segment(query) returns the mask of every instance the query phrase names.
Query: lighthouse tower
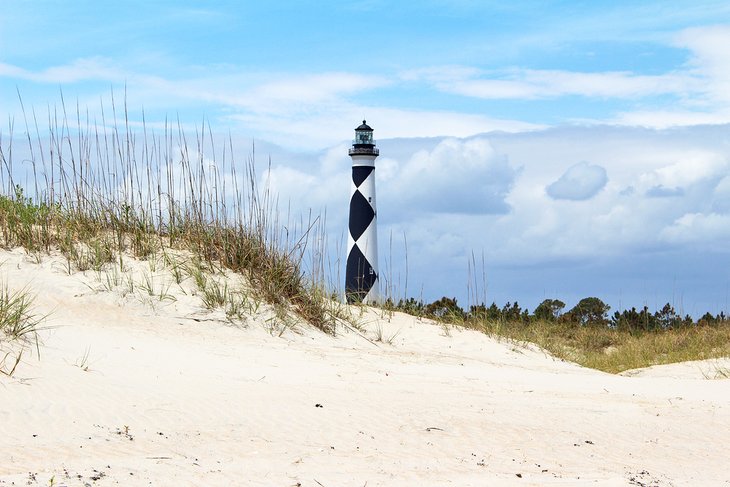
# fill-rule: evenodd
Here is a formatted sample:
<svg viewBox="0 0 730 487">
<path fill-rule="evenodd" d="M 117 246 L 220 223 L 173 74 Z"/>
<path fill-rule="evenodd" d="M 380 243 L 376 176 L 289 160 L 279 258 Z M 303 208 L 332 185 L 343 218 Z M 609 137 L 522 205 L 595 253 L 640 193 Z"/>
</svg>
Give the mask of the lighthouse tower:
<svg viewBox="0 0 730 487">
<path fill-rule="evenodd" d="M 352 161 L 352 187 L 350 203 L 348 249 L 345 283 L 345 294 L 348 302 L 373 303 L 379 301 L 378 290 L 379 279 L 378 268 L 377 220 L 375 188 L 375 160 L 379 154 L 379 149 L 375 147 L 372 128 L 363 120 L 363 124 L 355 129 L 355 139 L 349 151 Z"/>
</svg>

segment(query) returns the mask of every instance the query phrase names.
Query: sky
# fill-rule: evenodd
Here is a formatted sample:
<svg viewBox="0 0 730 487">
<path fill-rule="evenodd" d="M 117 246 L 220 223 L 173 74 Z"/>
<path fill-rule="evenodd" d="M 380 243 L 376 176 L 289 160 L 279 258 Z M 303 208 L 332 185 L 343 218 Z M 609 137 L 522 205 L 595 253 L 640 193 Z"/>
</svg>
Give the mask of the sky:
<svg viewBox="0 0 730 487">
<path fill-rule="evenodd" d="M 94 117 L 104 105 L 125 100 L 132 126 L 160 127 L 167 120 L 176 120 L 192 131 L 204 121 L 214 133 L 233 138 L 244 153 L 255 145 L 257 159 L 271 159 L 270 184 L 288 206 L 299 212 L 326 212 L 329 248 L 335 267 L 342 263 L 350 187 L 348 148 L 357 125 L 365 118 L 374 129 L 381 155 L 376 162 L 382 283 L 395 298 L 406 295 L 431 301 L 443 296 L 456 296 L 461 304 L 517 301 L 531 310 L 545 298 L 560 298 L 570 307 L 583 297 L 598 296 L 617 310 L 646 305 L 653 309 L 668 302 L 686 314 L 727 311 L 730 289 L 730 48 L 730 3 L 723 1 L 482 1 L 462 0 L 297 2 L 185 1 L 72 2 L 0 0 L 0 134 L 22 118 L 22 106 L 43 112 L 63 102 L 83 107 Z"/>
</svg>

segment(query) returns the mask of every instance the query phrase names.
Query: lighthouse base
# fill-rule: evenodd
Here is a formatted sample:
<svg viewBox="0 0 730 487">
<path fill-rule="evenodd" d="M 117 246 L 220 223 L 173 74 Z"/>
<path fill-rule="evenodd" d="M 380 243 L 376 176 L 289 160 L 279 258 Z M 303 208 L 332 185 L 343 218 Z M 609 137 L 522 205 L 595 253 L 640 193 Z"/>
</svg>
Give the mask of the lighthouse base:
<svg viewBox="0 0 730 487">
<path fill-rule="evenodd" d="M 346 268 L 346 283 L 345 290 L 346 298 L 348 303 L 373 303 L 377 301 L 378 283 L 378 276 L 376 271 L 355 243 L 348 256 Z"/>
</svg>

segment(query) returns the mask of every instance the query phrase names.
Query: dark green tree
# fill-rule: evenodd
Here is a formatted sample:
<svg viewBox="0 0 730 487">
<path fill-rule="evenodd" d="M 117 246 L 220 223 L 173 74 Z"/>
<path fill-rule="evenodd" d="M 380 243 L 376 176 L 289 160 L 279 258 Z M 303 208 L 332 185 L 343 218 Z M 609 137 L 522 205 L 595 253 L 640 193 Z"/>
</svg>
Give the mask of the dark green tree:
<svg viewBox="0 0 730 487">
<path fill-rule="evenodd" d="M 611 307 L 595 296 L 581 299 L 577 305 L 568 312 L 570 319 L 583 325 L 608 325 L 608 312 Z"/>
<path fill-rule="evenodd" d="M 456 298 L 451 298 L 443 297 L 424 307 L 424 311 L 427 316 L 431 316 L 435 318 L 447 321 L 457 321 L 462 320 L 466 317 L 464 311 L 460 306 L 459 308 Z"/>
<path fill-rule="evenodd" d="M 655 312 L 654 316 L 656 321 L 657 326 L 662 329 L 669 329 L 678 327 L 682 324 L 682 320 L 680 316 L 678 316 L 674 308 L 667 302 L 662 309 Z"/>
<path fill-rule="evenodd" d="M 425 307 L 423 301 L 412 298 L 400 299 L 397 305 L 396 309 L 405 313 L 413 315 L 418 316 L 422 315 Z"/>
<path fill-rule="evenodd" d="M 478 305 L 471 305 L 467 314 L 467 318 L 470 320 L 479 321 L 483 321 L 487 319 L 487 309 L 486 304 L 482 303 Z"/>
<path fill-rule="evenodd" d="M 479 321 L 498 321 L 502 319 L 502 313 L 499 307 L 493 302 L 488 308 L 484 303 L 470 306 L 467 316 L 468 319 Z"/>
<path fill-rule="evenodd" d="M 508 322 L 518 322 L 522 321 L 523 311 L 517 301 L 513 303 L 507 302 L 501 311 L 502 320 Z"/>
<path fill-rule="evenodd" d="M 497 321 L 502 319 L 502 316 L 501 311 L 494 301 L 487 310 L 487 319 L 493 321 Z"/>
<path fill-rule="evenodd" d="M 626 331 L 632 333 L 643 331 L 653 330 L 657 327 L 655 315 L 649 312 L 648 307 L 644 306 L 641 311 L 637 311 L 634 306 L 629 310 L 625 310 L 621 312 L 616 311 L 612 317 L 610 323 L 611 326 L 621 331 Z"/>
<path fill-rule="evenodd" d="M 561 313 L 565 306 L 565 303 L 556 299 L 546 299 L 535 308 L 533 315 L 537 320 L 555 321 L 560 317 Z"/>
<path fill-rule="evenodd" d="M 713 315 L 707 311 L 702 317 L 697 320 L 697 325 L 704 326 L 717 326 L 723 324 L 725 321 L 725 317 L 723 312 L 717 315 Z"/>
</svg>

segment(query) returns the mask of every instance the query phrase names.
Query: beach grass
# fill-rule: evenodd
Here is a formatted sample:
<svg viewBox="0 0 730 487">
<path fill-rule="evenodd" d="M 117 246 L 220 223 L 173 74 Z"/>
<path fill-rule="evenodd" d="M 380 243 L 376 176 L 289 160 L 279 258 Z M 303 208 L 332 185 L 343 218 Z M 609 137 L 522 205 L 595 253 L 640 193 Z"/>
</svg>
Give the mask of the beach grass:
<svg viewBox="0 0 730 487">
<path fill-rule="evenodd" d="M 479 320 L 467 320 L 462 322 L 463 326 L 481 331 L 495 337 L 521 343 L 533 343 L 558 358 L 573 362 L 586 367 L 612 373 L 619 373 L 627 370 L 686 361 L 703 360 L 730 356 L 730 326 L 695 325 L 673 329 L 631 332 L 604 326 L 587 326 L 575 323 L 540 320 L 528 323 Z"/>
<path fill-rule="evenodd" d="M 195 257 L 189 262 L 173 262 L 171 268 L 178 282 L 184 272 L 195 277 L 206 307 L 226 307 L 232 315 L 245 308 L 240 294 L 232 293 L 225 282 L 211 277 L 207 270 L 225 270 L 244 276 L 252 298 L 289 311 L 323 332 L 334 334 L 337 322 L 344 316 L 325 289 L 323 257 L 310 264 L 310 272 L 304 272 L 305 259 L 311 254 L 325 256 L 323 249 L 313 248 L 327 240 L 316 234 L 325 230 L 318 215 L 296 223 L 280 221 L 276 197 L 270 192 L 265 178 L 257 174 L 254 149 L 241 164 L 236 160 L 231 139 L 218 144 L 209 127 L 201 126 L 191 138 L 180 125 L 166 122 L 155 131 L 145 124 L 131 124 L 126 107 L 119 111 L 113 101 L 110 108 L 101 106 L 99 119 L 94 119 L 78 106 L 70 114 L 64 105 L 49 109 L 47 130 L 39 129 L 36 113 L 24 113 L 23 137 L 15 138 L 15 122 L 11 120 L 5 135 L 0 131 L 0 245 L 6 248 L 22 247 L 39 262 L 46 253 L 59 252 L 65 257 L 67 273 L 91 270 L 101 274 L 116 266 L 123 273 L 128 258 L 156 260 L 157 256 L 170 250 L 188 253 Z M 141 285 L 152 295 L 166 296 L 164 290 L 156 290 L 151 274 Z M 118 280 L 111 276 L 108 285 Z"/>
<path fill-rule="evenodd" d="M 29 345 L 34 346 L 39 351 L 38 335 L 39 327 L 45 318 L 34 311 L 33 303 L 35 298 L 27 288 L 12 291 L 4 283 L 0 288 L 0 373 L 5 375 L 12 376 L 21 360 L 25 347 Z"/>
<path fill-rule="evenodd" d="M 38 325 L 42 322 L 43 317 L 36 314 L 33 310 L 33 305 L 34 297 L 26 288 L 16 291 L 12 291 L 5 285 L 0 285 L 0 333 L 4 334 L 7 339 L 30 341 L 36 341 Z"/>
</svg>

